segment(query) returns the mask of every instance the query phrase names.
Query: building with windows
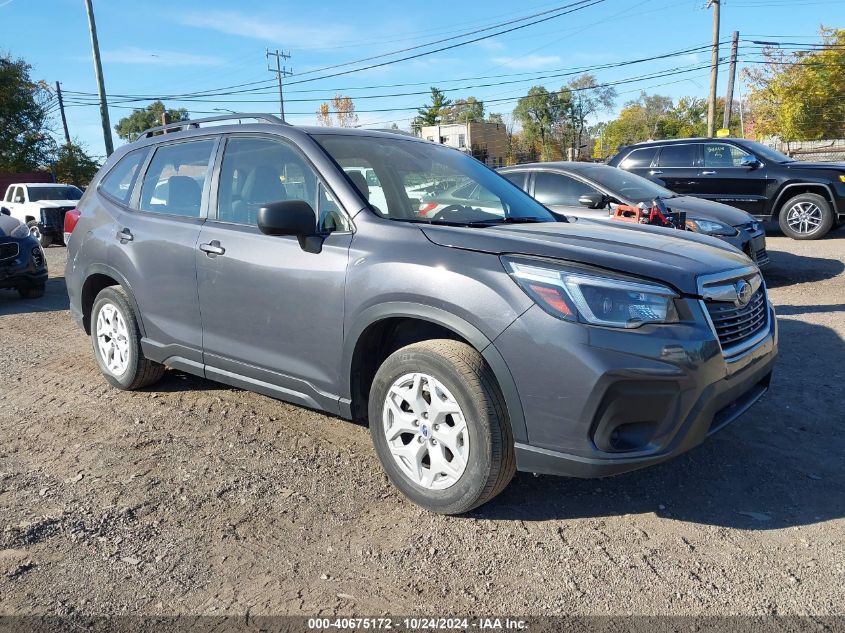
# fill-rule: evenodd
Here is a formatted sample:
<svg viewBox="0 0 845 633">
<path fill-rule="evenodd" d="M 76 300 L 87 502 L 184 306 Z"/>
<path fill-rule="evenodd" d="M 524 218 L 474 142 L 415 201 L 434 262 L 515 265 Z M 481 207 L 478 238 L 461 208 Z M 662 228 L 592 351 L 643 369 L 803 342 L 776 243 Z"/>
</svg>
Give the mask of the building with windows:
<svg viewBox="0 0 845 633">
<path fill-rule="evenodd" d="M 470 122 L 468 123 L 453 123 L 421 127 L 418 134 L 423 139 L 453 147 L 470 154 L 477 159 L 494 168 L 504 166 L 508 148 L 508 139 L 505 126 L 501 124 L 485 122 Z"/>
</svg>

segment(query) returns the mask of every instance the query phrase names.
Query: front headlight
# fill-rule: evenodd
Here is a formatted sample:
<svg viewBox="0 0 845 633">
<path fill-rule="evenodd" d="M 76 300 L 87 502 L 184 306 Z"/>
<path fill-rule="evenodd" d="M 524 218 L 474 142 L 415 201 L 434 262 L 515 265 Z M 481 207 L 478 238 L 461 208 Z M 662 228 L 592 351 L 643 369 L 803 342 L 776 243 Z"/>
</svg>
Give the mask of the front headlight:
<svg viewBox="0 0 845 633">
<path fill-rule="evenodd" d="M 734 236 L 738 234 L 738 230 L 733 227 L 717 221 L 698 218 L 686 218 L 686 228 L 691 231 L 719 236 Z"/>
<path fill-rule="evenodd" d="M 26 237 L 30 234 L 30 230 L 25 224 L 20 224 L 12 230 L 10 234 L 10 237 L 18 239 L 22 239 Z"/>
<path fill-rule="evenodd" d="M 579 320 L 594 325 L 622 328 L 635 328 L 647 323 L 674 323 L 679 320 L 673 300 L 679 295 L 667 287 L 656 284 L 618 278 L 598 272 L 577 269 L 542 260 L 502 257 L 503 264 L 517 284 L 542 308 L 551 315 L 564 320 L 575 321 Z"/>
</svg>

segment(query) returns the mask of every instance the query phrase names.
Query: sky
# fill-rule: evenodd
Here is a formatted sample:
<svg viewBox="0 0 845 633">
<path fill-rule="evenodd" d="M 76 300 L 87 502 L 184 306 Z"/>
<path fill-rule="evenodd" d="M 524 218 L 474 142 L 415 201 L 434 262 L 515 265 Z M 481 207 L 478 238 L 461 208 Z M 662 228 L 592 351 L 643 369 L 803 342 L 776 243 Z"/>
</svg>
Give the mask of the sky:
<svg viewBox="0 0 845 633">
<path fill-rule="evenodd" d="M 231 111 L 278 113 L 276 75 L 268 71 L 265 48 L 291 53 L 283 64 L 294 73 L 285 79 L 285 117 L 292 124 L 315 124 L 318 105 L 338 92 L 353 97 L 362 127 L 408 127 L 417 107 L 427 103 L 429 86 L 440 87 L 451 100 L 472 95 L 484 101 L 487 112 L 501 112 L 507 120 L 517 101 L 533 84 L 556 90 L 580 72 L 592 72 L 600 83 L 614 83 L 618 94 L 615 107 L 597 118 L 608 119 L 642 91 L 672 96 L 707 97 L 713 13 L 702 0 L 546 0 L 493 0 L 446 3 L 375 0 L 303 2 L 202 0 L 161 1 L 93 0 L 112 125 L 154 97 L 163 97 L 168 107 L 187 107 L 193 119 Z M 32 65 L 31 77 L 62 85 L 70 134 L 95 156 L 105 154 L 84 0 L 0 0 L 1 51 Z M 735 29 L 742 39 L 741 68 L 761 58 L 752 40 L 817 43 L 819 25 L 845 27 L 845 0 L 722 0 L 721 38 L 727 42 Z M 722 65 L 718 93 L 724 95 L 728 66 Z M 667 54 L 671 57 L 624 65 L 619 63 Z M 62 126 L 56 113 L 52 126 L 60 135 Z M 123 142 L 114 134 L 115 147 Z"/>
</svg>

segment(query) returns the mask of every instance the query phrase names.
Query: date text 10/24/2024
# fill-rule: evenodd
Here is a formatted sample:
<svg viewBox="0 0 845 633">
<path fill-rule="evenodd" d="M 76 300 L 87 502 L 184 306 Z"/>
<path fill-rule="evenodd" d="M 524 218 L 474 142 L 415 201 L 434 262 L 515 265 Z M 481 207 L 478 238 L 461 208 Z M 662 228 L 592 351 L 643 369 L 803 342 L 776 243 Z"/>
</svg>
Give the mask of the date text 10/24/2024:
<svg viewBox="0 0 845 633">
<path fill-rule="evenodd" d="M 501 618 L 439 618 L 413 617 L 401 618 L 379 617 L 350 617 L 346 618 L 308 618 L 308 630 L 388 630 L 409 631 L 440 630 L 444 631 L 455 630 L 504 630 L 523 631 L 528 629 L 527 621 L 521 619 Z"/>
</svg>

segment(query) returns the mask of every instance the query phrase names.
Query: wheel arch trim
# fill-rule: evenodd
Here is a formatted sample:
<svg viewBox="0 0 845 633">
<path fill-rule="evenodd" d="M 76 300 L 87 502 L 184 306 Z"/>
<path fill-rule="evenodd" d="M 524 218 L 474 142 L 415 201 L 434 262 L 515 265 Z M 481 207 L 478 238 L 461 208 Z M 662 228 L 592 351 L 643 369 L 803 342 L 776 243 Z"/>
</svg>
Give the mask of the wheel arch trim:
<svg viewBox="0 0 845 633">
<path fill-rule="evenodd" d="M 480 353 L 493 371 L 504 398 L 513 435 L 515 441 L 527 442 L 527 431 L 522 404 L 514 379 L 504 359 L 488 337 L 479 329 L 467 321 L 443 309 L 428 305 L 409 302 L 389 302 L 376 305 L 366 309 L 358 315 L 345 335 L 342 359 L 341 392 L 344 396 L 340 400 L 342 415 L 351 418 L 351 401 L 353 362 L 356 348 L 363 333 L 372 325 L 389 318 L 414 318 L 430 322 L 443 327 L 461 336 Z"/>
<path fill-rule="evenodd" d="M 143 338 L 146 334 L 143 321 L 143 316 L 140 311 L 129 282 L 121 273 L 107 264 L 97 263 L 89 266 L 86 270 L 81 288 L 83 289 L 91 277 L 99 274 L 107 276 L 113 279 L 124 289 L 134 311 L 140 332 Z M 88 322 L 88 328 L 90 328 L 90 314 L 83 314 L 82 318 Z M 80 302 L 81 300 L 82 290 L 80 290 Z"/>
<path fill-rule="evenodd" d="M 787 197 L 788 190 L 798 187 L 807 188 L 817 188 L 826 191 L 826 199 L 830 204 L 834 214 L 838 215 L 841 211 L 837 208 L 836 199 L 830 186 L 825 183 L 803 181 L 803 182 L 790 183 L 782 187 L 776 198 L 772 207 L 772 218 L 778 218 L 781 211 L 781 205 L 788 201 L 791 196 Z"/>
</svg>

